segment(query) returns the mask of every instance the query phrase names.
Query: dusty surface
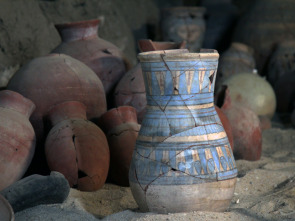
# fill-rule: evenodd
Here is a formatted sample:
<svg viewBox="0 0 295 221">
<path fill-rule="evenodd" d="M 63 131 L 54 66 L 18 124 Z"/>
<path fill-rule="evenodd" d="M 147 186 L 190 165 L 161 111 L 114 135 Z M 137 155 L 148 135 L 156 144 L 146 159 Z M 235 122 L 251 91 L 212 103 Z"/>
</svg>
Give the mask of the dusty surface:
<svg viewBox="0 0 295 221">
<path fill-rule="evenodd" d="M 41 205 L 21 212 L 16 214 L 16 220 L 96 220 L 101 219 L 105 221 L 137 220 L 146 221 L 161 220 L 165 221 L 170 220 L 182 221 L 187 220 L 268 220 L 295 220 L 295 129 L 282 129 L 277 128 L 264 131 L 263 136 L 263 152 L 261 160 L 253 162 L 238 159 L 237 164 L 239 171 L 239 176 L 233 200 L 230 207 L 227 212 L 222 213 L 204 212 L 198 212 L 171 214 L 164 215 L 148 213 L 139 213 L 137 206 L 131 194 L 130 188 L 122 187 L 110 184 L 106 184 L 102 189 L 92 193 L 82 192 L 72 189 L 68 198 L 63 204 L 55 205 Z"/>
</svg>

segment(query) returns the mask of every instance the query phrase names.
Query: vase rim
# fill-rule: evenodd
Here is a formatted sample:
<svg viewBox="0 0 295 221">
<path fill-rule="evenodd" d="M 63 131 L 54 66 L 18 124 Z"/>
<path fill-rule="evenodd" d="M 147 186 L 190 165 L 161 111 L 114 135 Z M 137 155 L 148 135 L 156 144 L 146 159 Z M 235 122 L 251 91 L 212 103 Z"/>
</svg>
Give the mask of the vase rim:
<svg viewBox="0 0 295 221">
<path fill-rule="evenodd" d="M 95 26 L 99 24 L 100 22 L 100 20 L 98 19 L 92 19 L 88 20 L 78 21 L 72 22 L 58 23 L 54 25 L 57 28 L 63 28 L 80 27 L 84 27 Z"/>
<path fill-rule="evenodd" d="M 216 51 L 218 50 L 210 49 L 202 50 L 198 53 L 191 53 L 186 49 L 176 49 L 172 50 L 161 50 L 157 51 L 143 52 L 138 54 L 138 58 L 141 62 L 145 62 L 162 60 L 163 57 L 168 60 L 175 61 L 179 60 L 180 61 L 185 60 L 189 60 L 210 59 L 218 59 L 220 54 Z"/>
</svg>

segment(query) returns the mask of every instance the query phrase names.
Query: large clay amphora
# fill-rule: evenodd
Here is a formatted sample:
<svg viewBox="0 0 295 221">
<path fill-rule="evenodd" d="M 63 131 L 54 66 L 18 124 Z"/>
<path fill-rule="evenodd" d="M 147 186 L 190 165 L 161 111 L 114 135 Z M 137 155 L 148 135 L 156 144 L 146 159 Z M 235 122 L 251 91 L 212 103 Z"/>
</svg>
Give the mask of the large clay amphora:
<svg viewBox="0 0 295 221">
<path fill-rule="evenodd" d="M 129 173 L 129 181 L 133 195 L 141 210 L 161 213 L 182 212 L 201 210 L 224 211 L 228 207 L 233 195 L 236 181 L 237 171 L 235 162 L 229 142 L 221 122 L 215 110 L 213 100 L 214 87 L 219 54 L 214 50 L 207 50 L 200 53 L 189 53 L 185 50 L 177 50 L 147 52 L 139 54 L 147 94 L 147 108 L 136 143 Z"/>
<path fill-rule="evenodd" d="M 32 101 L 13 91 L 4 90 L 0 92 L 0 164 L 0 172 L 1 176 L 0 181 L 0 190 L 1 190 L 14 183 L 22 177 L 28 168 L 33 156 L 35 148 L 35 136 L 34 129 L 28 119 L 36 107 Z"/>
</svg>

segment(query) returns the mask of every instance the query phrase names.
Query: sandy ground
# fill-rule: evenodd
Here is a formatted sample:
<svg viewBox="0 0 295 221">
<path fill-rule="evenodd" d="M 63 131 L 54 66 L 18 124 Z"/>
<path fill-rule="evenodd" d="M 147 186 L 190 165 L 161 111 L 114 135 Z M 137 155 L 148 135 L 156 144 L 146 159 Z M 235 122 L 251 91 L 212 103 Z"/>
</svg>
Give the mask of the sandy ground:
<svg viewBox="0 0 295 221">
<path fill-rule="evenodd" d="M 42 205 L 20 212 L 16 214 L 16 221 L 25 220 L 43 221 L 56 220 L 102 220 L 106 221 L 137 220 L 146 221 L 161 220 L 166 221 L 171 220 L 175 221 L 190 220 L 261 220 L 265 221 L 276 220 L 295 220 L 295 129 L 285 129 L 273 128 L 263 132 L 263 154 L 259 161 L 253 162 L 238 160 L 237 164 L 239 172 L 235 193 L 232 202 L 228 211 L 223 213 L 203 212 L 198 212 L 171 214 L 164 215 L 148 213 L 140 213 L 131 193 L 130 188 L 125 188 L 110 184 L 106 184 L 103 188 L 95 192 L 91 193 L 82 192 L 72 189 L 68 198 L 63 204 L 49 205 Z"/>
</svg>

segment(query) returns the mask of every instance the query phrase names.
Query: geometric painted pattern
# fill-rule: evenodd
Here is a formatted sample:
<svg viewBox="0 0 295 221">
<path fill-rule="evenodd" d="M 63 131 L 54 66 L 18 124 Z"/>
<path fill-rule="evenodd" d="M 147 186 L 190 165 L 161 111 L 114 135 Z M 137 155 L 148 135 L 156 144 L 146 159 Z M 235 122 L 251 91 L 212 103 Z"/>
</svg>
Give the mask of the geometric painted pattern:
<svg viewBox="0 0 295 221">
<path fill-rule="evenodd" d="M 130 169 L 130 181 L 137 182 L 142 186 L 149 185 L 183 185 L 229 179 L 236 177 L 237 173 L 235 161 L 225 132 L 221 122 L 215 110 L 213 98 L 218 58 L 211 59 L 199 59 L 188 61 L 175 61 L 141 62 L 142 70 L 146 88 L 147 100 L 147 105 L 146 114 L 143 120 L 140 131 L 138 135 Z"/>
</svg>

